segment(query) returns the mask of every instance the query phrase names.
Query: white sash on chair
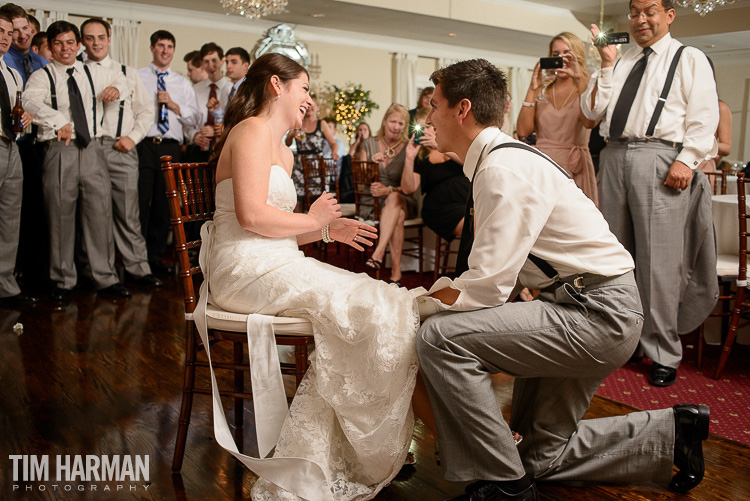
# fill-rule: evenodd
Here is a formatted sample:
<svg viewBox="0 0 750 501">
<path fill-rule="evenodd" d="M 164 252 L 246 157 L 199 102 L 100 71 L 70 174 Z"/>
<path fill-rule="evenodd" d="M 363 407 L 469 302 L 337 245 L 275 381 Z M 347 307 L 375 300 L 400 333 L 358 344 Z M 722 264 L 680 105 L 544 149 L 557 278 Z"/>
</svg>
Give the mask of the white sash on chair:
<svg viewBox="0 0 750 501">
<path fill-rule="evenodd" d="M 213 399 L 214 432 L 217 442 L 252 471 L 286 490 L 312 501 L 333 499 L 325 474 L 318 464 L 306 458 L 282 457 L 265 458 L 277 443 L 288 410 L 272 323 L 273 317 L 255 314 L 248 315 L 247 329 L 254 410 L 259 453 L 259 459 L 239 453 L 228 425 L 221 401 L 211 360 L 210 347 L 207 334 L 206 310 L 209 292 L 209 270 L 208 263 L 214 236 L 214 221 L 207 221 L 201 228 L 202 245 L 199 256 L 199 261 L 204 277 L 193 318 L 206 351 L 210 367 Z"/>
</svg>

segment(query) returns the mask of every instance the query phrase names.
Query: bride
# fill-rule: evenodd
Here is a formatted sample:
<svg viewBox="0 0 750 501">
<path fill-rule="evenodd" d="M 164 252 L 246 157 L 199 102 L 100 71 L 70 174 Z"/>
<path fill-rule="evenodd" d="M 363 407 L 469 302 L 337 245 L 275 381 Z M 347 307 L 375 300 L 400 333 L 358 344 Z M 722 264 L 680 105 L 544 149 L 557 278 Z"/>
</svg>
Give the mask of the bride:
<svg viewBox="0 0 750 501">
<path fill-rule="evenodd" d="M 415 298 L 425 289 L 409 290 L 372 279 L 365 274 L 355 274 L 304 256 L 298 246 L 326 237 L 361 250 L 376 237 L 376 228 L 341 216 L 339 203 L 331 194 L 324 193 L 311 207 L 308 214 L 293 213 L 297 193 L 290 177 L 294 154 L 281 142 L 286 131 L 300 127 L 307 109 L 312 106 L 306 69 L 284 55 L 266 54 L 254 62 L 226 113 L 224 134 L 218 142 L 212 161 L 217 163 L 216 207 L 208 256 L 210 301 L 229 311 L 307 318 L 312 322 L 316 347 L 307 375 L 299 387 L 277 441 L 272 458 L 244 462 L 261 476 L 251 491 L 254 500 L 301 499 L 368 500 L 393 479 L 403 465 L 411 439 L 414 418 L 411 406 L 418 368 L 414 342 L 419 319 Z M 415 409 L 421 418 L 422 408 L 429 413 L 429 405 L 421 391 L 415 398 Z"/>
</svg>

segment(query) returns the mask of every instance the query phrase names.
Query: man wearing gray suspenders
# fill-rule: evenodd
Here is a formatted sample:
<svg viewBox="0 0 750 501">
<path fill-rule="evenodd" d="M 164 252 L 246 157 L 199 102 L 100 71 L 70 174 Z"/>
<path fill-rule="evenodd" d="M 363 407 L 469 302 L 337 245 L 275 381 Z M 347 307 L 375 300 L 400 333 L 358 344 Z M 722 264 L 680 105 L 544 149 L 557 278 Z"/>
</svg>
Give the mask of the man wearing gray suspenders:
<svg viewBox="0 0 750 501">
<path fill-rule="evenodd" d="M 540 152 L 501 133 L 507 93 L 506 75 L 485 60 L 470 60 L 439 69 L 430 76 L 435 88 L 427 121 L 433 125 L 438 150 L 456 154 L 472 184 L 456 267 L 456 278 L 441 277 L 426 296 L 418 298 L 421 317 L 436 313 L 425 320 L 415 339 L 420 367 L 434 413 L 440 454 L 448 481 L 473 482 L 457 500 L 538 500 L 536 481 L 577 481 L 669 484 L 671 489 L 683 493 L 698 484 L 703 476 L 702 440 L 707 439 L 710 413 L 707 406 L 683 404 L 670 408 L 595 419 L 582 419 L 602 381 L 628 358 L 638 342 L 643 317 L 630 255 L 611 232 L 604 218 L 563 169 Z M 510 423 L 506 423 L 492 387 L 492 373 L 515 375 Z M 543 291 L 531 302 L 510 302 L 523 286 Z M 680 471 L 672 477 L 674 464 Z"/>
<path fill-rule="evenodd" d="M 136 283 L 156 287 L 162 286 L 162 282 L 152 274 L 148 261 L 145 241 L 141 231 L 139 215 L 138 182 L 139 164 L 136 146 L 145 136 L 154 120 L 155 112 L 151 98 L 148 94 L 136 70 L 114 61 L 109 55 L 111 40 L 111 27 L 107 21 L 92 17 L 81 24 L 82 41 L 87 55 L 86 65 L 100 67 L 105 71 L 122 73 L 127 79 L 127 92 L 117 101 L 105 103 L 102 124 L 101 151 L 104 157 L 112 185 L 112 206 L 114 221 L 114 237 L 116 248 L 120 253 L 125 270 Z"/>
<path fill-rule="evenodd" d="M 694 307 L 679 309 L 685 298 L 684 283 L 696 282 L 691 265 L 683 265 L 683 254 L 689 255 L 699 242 L 684 239 L 686 228 L 697 218 L 689 215 L 695 188 L 705 191 L 708 184 L 700 173 L 694 181 L 692 173 L 703 160 L 717 155 L 717 144 L 714 137 L 719 117 L 716 84 L 707 57 L 698 49 L 684 46 L 670 36 L 669 29 L 675 18 L 674 0 L 632 0 L 629 7 L 630 31 L 637 45 L 628 50 L 615 65 L 616 52 L 613 45 L 597 45 L 602 62 L 581 99 L 582 112 L 591 120 L 601 120 L 600 133 L 609 142 L 600 155 L 600 207 L 613 232 L 635 258 L 635 272 L 645 316 L 639 347 L 632 360 L 637 362 L 643 354 L 652 361 L 649 382 L 657 387 L 673 385 L 682 356 L 682 347 L 679 334 L 695 329 L 711 310 L 718 294 L 714 260 L 708 282 L 699 279 L 697 287 L 709 292 Z M 686 312 L 697 318 L 697 325 L 684 326 Z M 702 219 L 711 222 L 710 203 L 702 208 Z M 594 38 L 600 37 L 598 27 L 591 25 Z"/>
<path fill-rule="evenodd" d="M 91 278 L 100 293 L 117 297 L 130 297 L 130 292 L 120 284 L 114 266 L 114 251 L 110 180 L 99 149 L 103 103 L 115 101 L 127 92 L 127 82 L 121 72 L 106 72 L 98 68 L 85 66 L 75 58 L 80 45 L 80 33 L 76 26 L 66 21 L 58 21 L 49 26 L 47 32 L 53 56 L 52 63 L 32 74 L 27 83 L 23 96 L 24 105 L 39 128 L 38 140 L 45 142 L 46 149 L 42 181 L 50 235 L 50 277 L 54 285 L 51 300 L 61 302 L 66 302 L 78 279 L 74 258 L 76 223 L 80 219 L 81 232 L 91 271 Z"/>
</svg>

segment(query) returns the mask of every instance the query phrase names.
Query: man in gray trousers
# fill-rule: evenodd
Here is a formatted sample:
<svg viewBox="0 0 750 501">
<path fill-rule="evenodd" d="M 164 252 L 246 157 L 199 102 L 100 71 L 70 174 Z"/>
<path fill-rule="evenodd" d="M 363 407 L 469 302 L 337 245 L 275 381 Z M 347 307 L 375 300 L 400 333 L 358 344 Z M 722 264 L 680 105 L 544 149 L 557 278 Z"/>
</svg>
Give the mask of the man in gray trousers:
<svg viewBox="0 0 750 501">
<path fill-rule="evenodd" d="M 15 141 L 16 135 L 12 128 L 11 111 L 18 91 L 22 91 L 23 81 L 18 71 L 9 67 L 3 59 L 10 46 L 14 29 L 11 18 L 7 14 L 0 12 L 0 170 L 0 243 L 0 307 L 20 307 L 36 303 L 38 298 L 22 294 L 14 275 L 19 238 L 22 196 L 23 174 L 18 148 Z M 31 122 L 31 114 L 24 112 L 21 125 L 26 128 Z"/>
<path fill-rule="evenodd" d="M 680 470 L 669 483 L 672 490 L 685 493 L 703 478 L 702 440 L 708 436 L 709 408 L 685 404 L 666 409 L 592 420 L 581 420 L 602 380 L 627 360 L 638 342 L 643 317 L 630 255 L 610 232 L 604 218 L 568 175 L 547 157 L 500 132 L 507 89 L 506 75 L 485 60 L 462 61 L 431 74 L 436 87 L 427 121 L 434 126 L 439 151 L 456 153 L 472 186 L 455 280 L 440 278 L 419 306 L 422 313 L 448 310 L 427 318 L 417 336 L 418 355 L 435 416 L 440 453 L 446 465 L 446 479 L 454 481 L 474 481 L 457 500 L 538 499 L 535 481 L 669 482 L 675 464 Z M 516 377 L 509 427 L 492 390 L 491 374 L 503 372 Z M 513 303 L 509 302 L 523 286 L 543 291 L 534 301 Z M 517 445 L 513 432 L 522 435 Z"/>
<path fill-rule="evenodd" d="M 44 68 L 33 73 L 27 82 L 23 97 L 23 103 L 39 127 L 38 140 L 44 142 L 46 151 L 42 178 L 45 206 L 49 223 L 50 241 L 50 278 L 55 284 L 50 298 L 56 302 L 66 302 L 78 279 L 74 256 L 76 221 L 80 220 L 83 246 L 86 250 L 93 281 L 100 294 L 117 297 L 130 297 L 130 291 L 120 284 L 115 270 L 110 180 L 96 141 L 101 135 L 100 119 L 103 111 L 103 103 L 117 100 L 127 89 L 125 76 L 120 72 L 109 72 L 100 68 L 85 66 L 76 57 L 80 44 L 80 32 L 76 26 L 66 21 L 56 21 L 46 29 L 54 60 Z"/>
<path fill-rule="evenodd" d="M 138 182 L 139 166 L 136 146 L 145 136 L 154 120 L 155 112 L 151 97 L 147 92 L 136 70 L 113 60 L 109 55 L 111 40 L 111 27 L 106 20 L 91 17 L 81 24 L 81 34 L 87 57 L 86 64 L 112 72 L 120 72 L 126 76 L 128 90 L 120 100 L 104 104 L 104 114 L 102 122 L 101 152 L 110 177 L 112 192 L 112 207 L 114 222 L 114 237 L 116 248 L 120 253 L 125 270 L 136 283 L 159 288 L 163 283 L 152 274 L 148 261 L 145 240 L 142 235 L 139 216 Z"/>
<path fill-rule="evenodd" d="M 718 293 L 714 259 L 708 263 L 708 280 L 695 273 L 696 266 L 684 264 L 682 256 L 692 254 L 692 247 L 700 247 L 700 240 L 685 239 L 687 225 L 695 223 L 690 210 L 693 172 L 704 159 L 714 157 L 718 150 L 715 134 L 719 118 L 718 97 L 713 73 L 707 57 L 697 48 L 685 46 L 669 34 L 670 26 L 675 19 L 674 0 L 632 0 L 629 6 L 630 31 L 636 43 L 616 62 L 616 51 L 613 45 L 600 45 L 601 67 L 592 77 L 581 99 L 581 110 L 588 119 L 601 120 L 600 133 L 608 142 L 600 156 L 601 209 L 613 232 L 634 257 L 636 263 L 635 274 L 645 311 L 644 323 L 639 346 L 632 361 L 640 361 L 643 354 L 652 361 L 649 378 L 650 384 L 663 387 L 673 385 L 682 356 L 682 345 L 679 334 L 693 331 L 697 325 L 684 325 L 686 312 L 680 308 L 686 299 L 685 284 L 692 282 L 707 292 L 705 299 L 690 306 L 688 311 L 700 324 L 712 310 Z M 700 208 L 710 226 L 710 202 Z M 600 36 L 598 28 L 592 24 L 592 35 Z"/>
</svg>

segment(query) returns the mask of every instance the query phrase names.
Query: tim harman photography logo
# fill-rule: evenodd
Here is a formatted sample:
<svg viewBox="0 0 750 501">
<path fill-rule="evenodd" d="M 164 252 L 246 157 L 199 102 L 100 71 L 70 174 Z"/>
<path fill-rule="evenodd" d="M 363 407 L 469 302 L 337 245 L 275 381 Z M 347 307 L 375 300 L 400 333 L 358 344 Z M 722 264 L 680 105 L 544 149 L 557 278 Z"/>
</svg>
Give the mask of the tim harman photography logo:
<svg viewBox="0 0 750 501">
<path fill-rule="evenodd" d="M 129 455 L 56 455 L 52 461 L 49 455 L 8 455 L 12 465 L 13 483 L 12 490 L 17 492 L 34 491 L 96 491 L 103 492 L 149 490 L 149 455 Z"/>
</svg>

